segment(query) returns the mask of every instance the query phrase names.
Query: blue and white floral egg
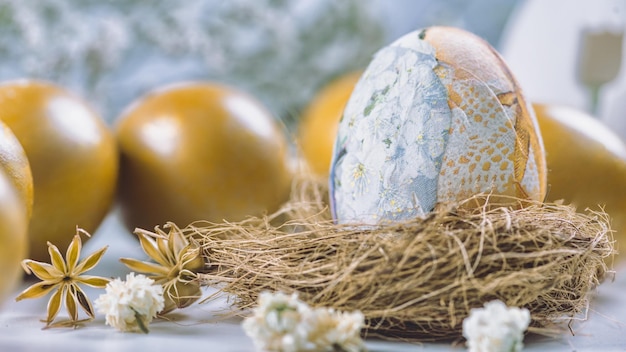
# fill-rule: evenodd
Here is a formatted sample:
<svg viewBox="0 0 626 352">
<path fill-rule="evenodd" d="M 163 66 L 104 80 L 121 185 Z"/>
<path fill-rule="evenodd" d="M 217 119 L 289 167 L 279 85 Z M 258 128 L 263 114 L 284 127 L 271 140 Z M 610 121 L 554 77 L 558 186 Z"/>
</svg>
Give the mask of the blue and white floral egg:
<svg viewBox="0 0 626 352">
<path fill-rule="evenodd" d="M 523 199 L 543 201 L 546 191 L 546 169 L 544 148 L 533 111 L 527 103 L 515 79 L 497 52 L 484 40 L 463 30 L 449 27 L 430 27 L 407 34 L 377 53 L 355 87 L 340 121 L 331 164 L 330 181 L 331 212 L 338 223 L 374 224 L 404 220 L 424 215 L 434 210 L 438 204 L 459 202 L 478 194 L 489 193 L 501 202 L 511 202 Z"/>
</svg>

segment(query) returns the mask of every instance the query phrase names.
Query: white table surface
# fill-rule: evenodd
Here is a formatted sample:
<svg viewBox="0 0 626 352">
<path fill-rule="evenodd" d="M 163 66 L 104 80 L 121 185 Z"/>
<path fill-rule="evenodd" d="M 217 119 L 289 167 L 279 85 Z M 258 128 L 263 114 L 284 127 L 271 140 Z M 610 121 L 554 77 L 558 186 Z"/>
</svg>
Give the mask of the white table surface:
<svg viewBox="0 0 626 352">
<path fill-rule="evenodd" d="M 225 301 L 216 301 L 204 304 L 197 304 L 171 315 L 170 320 L 155 320 L 150 326 L 150 334 L 122 333 L 104 324 L 104 317 L 98 315 L 95 320 L 78 329 L 59 328 L 42 330 L 43 324 L 40 320 L 46 317 L 47 297 L 39 299 L 16 302 L 9 300 L 0 308 L 0 351 L 49 351 L 53 352 L 88 351 L 169 351 L 173 352 L 210 351 L 255 351 L 252 342 L 244 333 L 239 320 L 232 318 L 225 321 L 213 314 L 228 307 Z M 626 266 L 624 262 L 616 269 L 615 280 L 606 282 L 598 288 L 587 321 L 574 324 L 575 337 L 568 333 L 555 338 L 533 336 L 525 339 L 525 351 L 626 351 Z M 84 246 L 83 254 L 89 253 L 105 245 L 110 245 L 100 265 L 89 273 L 104 276 L 124 277 L 127 271 L 117 260 L 121 257 L 144 257 L 137 241 L 120 225 L 117 217 L 114 213 L 108 217 L 100 228 Z M 465 351 L 465 346 L 453 346 L 448 343 L 411 344 L 373 340 L 366 340 L 368 351 Z M 92 302 L 104 291 L 95 289 L 86 291 Z"/>
</svg>

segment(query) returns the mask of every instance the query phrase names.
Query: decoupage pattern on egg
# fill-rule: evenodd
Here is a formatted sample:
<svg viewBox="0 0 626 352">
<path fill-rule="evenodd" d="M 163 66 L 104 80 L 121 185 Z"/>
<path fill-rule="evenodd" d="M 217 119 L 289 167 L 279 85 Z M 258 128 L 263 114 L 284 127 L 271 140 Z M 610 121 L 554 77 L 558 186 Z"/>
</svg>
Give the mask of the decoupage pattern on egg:
<svg viewBox="0 0 626 352">
<path fill-rule="evenodd" d="M 331 212 L 337 221 L 369 224 L 413 218 L 432 211 L 438 203 L 458 201 L 485 192 L 541 201 L 545 195 L 545 160 L 541 141 L 532 111 L 528 109 L 514 79 L 500 58 L 486 42 L 464 31 L 445 27 L 434 27 L 406 35 L 378 52 L 356 86 L 340 121 L 330 175 Z"/>
<path fill-rule="evenodd" d="M 346 106 L 339 128 L 334 158 L 331 169 L 334 210 L 339 218 L 358 216 L 361 221 L 376 223 L 380 218 L 402 219 L 420 214 L 433 208 L 437 200 L 437 180 L 445 150 L 451 118 L 446 89 L 433 70 L 437 64 L 432 47 L 420 40 L 410 47 L 394 45 L 379 52 L 364 73 Z M 421 118 L 407 118 L 413 116 Z"/>
</svg>

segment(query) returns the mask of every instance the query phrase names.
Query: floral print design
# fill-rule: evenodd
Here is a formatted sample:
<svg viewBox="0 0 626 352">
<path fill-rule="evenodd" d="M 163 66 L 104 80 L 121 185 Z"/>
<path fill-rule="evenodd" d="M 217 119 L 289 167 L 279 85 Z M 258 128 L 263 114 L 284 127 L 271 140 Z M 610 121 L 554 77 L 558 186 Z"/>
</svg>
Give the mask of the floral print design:
<svg viewBox="0 0 626 352">
<path fill-rule="evenodd" d="M 367 224 L 375 224 L 383 220 L 401 220 L 421 215 L 433 209 L 437 198 L 437 180 L 446 144 L 451 121 L 447 90 L 432 69 L 437 65 L 433 48 L 414 33 L 379 51 L 356 86 L 354 92 L 347 105 L 340 123 L 336 147 L 331 169 L 330 181 L 333 217 L 342 223 L 355 221 Z"/>
</svg>

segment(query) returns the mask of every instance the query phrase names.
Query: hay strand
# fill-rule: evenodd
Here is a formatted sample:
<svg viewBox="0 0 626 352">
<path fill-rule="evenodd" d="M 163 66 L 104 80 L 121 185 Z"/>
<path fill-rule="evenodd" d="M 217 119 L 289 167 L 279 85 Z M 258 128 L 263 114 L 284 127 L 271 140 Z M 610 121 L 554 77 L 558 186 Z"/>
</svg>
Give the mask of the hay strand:
<svg viewBox="0 0 626 352">
<path fill-rule="evenodd" d="M 530 309 L 533 331 L 545 331 L 571 319 L 584 318 L 593 288 L 601 282 L 608 270 L 604 260 L 614 252 L 607 214 L 599 212 L 578 213 L 572 207 L 558 204 L 531 204 L 523 208 L 500 207 L 469 209 L 463 206 L 452 206 L 436 211 L 425 218 L 368 229 L 337 225 L 332 222 L 326 206 L 324 183 L 306 179 L 295 184 L 291 201 L 274 215 L 232 223 L 216 223 L 198 222 L 180 230 L 201 244 L 209 270 L 201 276 L 203 284 L 218 287 L 225 293 L 234 297 L 235 306 L 242 309 L 254 306 L 261 291 L 299 292 L 300 299 L 314 306 L 325 306 L 347 311 L 359 310 L 366 316 L 367 334 L 396 339 L 421 341 L 460 337 L 463 320 L 472 308 L 481 307 L 487 301 L 498 299 L 510 305 Z"/>
</svg>

